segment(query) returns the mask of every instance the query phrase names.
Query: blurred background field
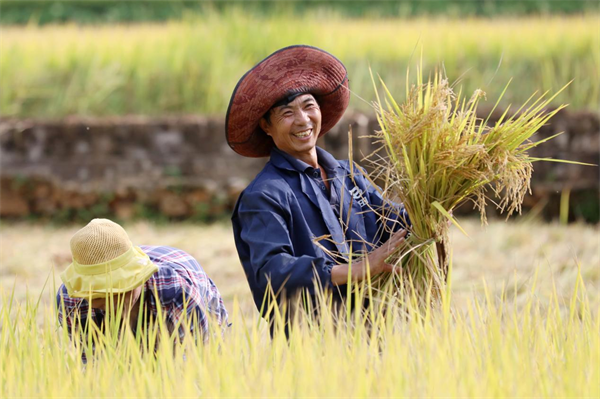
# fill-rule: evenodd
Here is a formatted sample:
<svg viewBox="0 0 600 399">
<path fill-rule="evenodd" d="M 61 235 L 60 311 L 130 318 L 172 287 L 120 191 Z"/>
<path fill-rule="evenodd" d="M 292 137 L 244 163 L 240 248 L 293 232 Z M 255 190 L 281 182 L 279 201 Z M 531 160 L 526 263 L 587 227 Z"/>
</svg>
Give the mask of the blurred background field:
<svg viewBox="0 0 600 399">
<path fill-rule="evenodd" d="M 547 303 L 555 289 L 562 301 L 561 306 L 567 306 L 574 289 L 579 268 L 593 306 L 600 306 L 600 227 L 582 224 L 563 225 L 538 221 L 518 222 L 493 221 L 487 226 L 481 227 L 479 220 L 467 219 L 461 222 L 469 237 L 452 228 L 453 265 L 452 284 L 454 305 L 461 310 L 467 298 L 483 296 L 485 283 L 493 298 L 501 298 L 503 290 L 511 300 L 517 294 L 517 305 L 533 290 L 542 303 Z M 60 285 L 59 273 L 70 263 L 69 239 L 81 226 L 60 227 L 22 223 L 14 224 L 2 223 L 0 237 L 0 287 L 6 292 L 11 292 L 14 286 L 16 300 L 24 300 L 27 292 L 34 298 L 38 298 L 47 279 L 50 275 L 49 285 L 42 297 L 43 303 L 50 304 L 53 298 L 52 279 Z M 228 308 L 232 310 L 235 297 L 249 319 L 257 315 L 243 271 L 236 252 L 230 225 L 222 223 L 208 225 L 180 224 L 157 224 L 146 222 L 138 222 L 124 225 L 135 245 L 168 245 L 183 249 L 195 257 L 218 286 Z"/>
<path fill-rule="evenodd" d="M 410 396 L 445 397 L 597 397 L 600 352 L 598 308 L 600 288 L 598 226 L 575 224 L 567 226 L 537 222 L 517 223 L 494 222 L 482 230 L 476 220 L 462 220 L 471 239 L 453 230 L 452 312 L 445 310 L 424 317 L 402 317 L 378 330 L 379 338 L 370 341 L 362 328 L 332 328 L 330 324 L 300 327 L 288 342 L 281 336 L 269 340 L 266 323 L 260 322 L 236 256 L 229 225 L 210 225 L 133 223 L 125 226 L 135 243 L 157 243 L 177 246 L 193 253 L 217 284 L 223 296 L 233 324 L 222 339 L 214 338 L 205 346 L 188 340 L 174 355 L 171 346 L 163 346 L 157 356 L 143 356 L 132 337 L 97 349 L 96 356 L 84 366 L 79 360 L 79 352 L 57 326 L 53 309 L 52 274 L 44 295 L 39 293 L 53 266 L 58 274 L 69 261 L 68 241 L 77 227 L 55 227 L 26 224 L 2 224 L 0 260 L 3 266 L 0 282 L 0 327 L 1 397 L 299 397 L 399 397 Z"/>
<path fill-rule="evenodd" d="M 201 1 L 157 0 L 142 0 L 123 2 L 111 0 L 0 0 L 3 12 L 0 18 L 0 22 L 5 24 L 48 23 L 60 23 L 72 21 L 79 23 L 107 23 L 172 20 L 209 11 L 225 11 L 233 7 L 269 16 L 285 13 L 294 14 L 304 14 L 308 12 L 333 12 L 348 17 L 366 16 L 370 18 L 430 16 L 443 15 L 458 17 L 478 16 L 493 17 L 500 15 L 526 15 L 573 14 L 598 11 L 599 5 L 595 0 L 535 0 L 522 2 L 499 0 L 440 0 L 434 1 L 402 0 L 390 1 L 386 0 L 350 1 L 323 0 L 317 2 L 309 0 L 284 1 L 278 0 L 245 0 L 235 1 L 205 0 Z"/>
<path fill-rule="evenodd" d="M 555 100 L 555 104 L 568 103 L 571 109 L 596 109 L 600 103 L 600 30 L 597 14 L 502 17 L 493 19 L 477 17 L 451 18 L 440 15 L 413 19 L 348 17 L 332 12 L 315 12 L 298 15 L 284 13 L 273 16 L 247 13 L 239 8 L 221 12 L 211 11 L 159 24 L 155 23 L 104 25 L 49 25 L 3 26 L 0 44 L 3 87 L 0 102 L 3 116 L 59 118 L 70 115 L 80 116 L 194 114 L 223 115 L 237 80 L 250 68 L 273 51 L 292 44 L 307 44 L 322 48 L 338 57 L 347 66 L 352 91 L 351 108 L 368 112 L 374 99 L 369 67 L 383 78 L 393 92 L 404 93 L 407 67 L 416 65 L 422 52 L 425 72 L 443 67 L 450 81 L 467 92 L 482 88 L 493 102 L 512 79 L 511 85 L 502 101 L 501 106 L 522 104 L 534 91 L 557 91 L 572 80 L 571 85 Z"/>
<path fill-rule="evenodd" d="M 76 227 L 57 227 L 48 223 L 84 223 L 93 217 L 111 217 L 126 223 L 142 219 L 133 228 L 142 232 L 140 241 L 155 241 L 164 234 L 166 244 L 181 245 L 205 262 L 209 270 L 224 280 L 229 300 L 237 292 L 247 294 L 237 263 L 227 223 L 203 227 L 202 222 L 227 219 L 239 193 L 266 161 L 237 158 L 223 141 L 223 119 L 231 93 L 242 73 L 280 47 L 299 43 L 314 45 L 331 52 L 347 65 L 352 93 L 348 118 L 320 144 L 342 159 L 347 153 L 346 131 L 349 123 L 360 136 L 376 130 L 371 103 L 375 98 L 368 67 L 381 76 L 393 93 L 405 93 L 406 69 L 415 66 L 422 57 L 426 72 L 442 67 L 457 91 L 484 90 L 488 95 L 488 109 L 511 80 L 499 107 L 516 109 L 535 92 L 555 91 L 572 82 L 553 104 L 569 103 L 568 113 L 543 129 L 546 137 L 564 130 L 564 135 L 543 145 L 542 155 L 598 164 L 600 132 L 597 110 L 600 105 L 600 2 L 584 0 L 568 1 L 540 0 L 521 2 L 490 0 L 421 2 L 409 0 L 360 2 L 315 1 L 44 1 L 0 0 L 0 213 L 2 217 L 2 286 L 15 276 L 22 282 L 39 277 L 14 248 L 40 248 L 42 270 L 47 270 L 49 260 L 59 268 L 65 265 L 66 238 Z M 525 203 L 527 218 L 517 218 L 514 225 L 495 220 L 489 228 L 499 234 L 475 234 L 499 243 L 498 247 L 482 244 L 458 252 L 457 287 L 476 285 L 481 275 L 471 271 L 501 270 L 513 247 L 538 240 L 536 255 L 546 256 L 542 239 L 551 240 L 552 255 L 545 266 L 541 257 L 529 257 L 526 268 L 554 266 L 559 270 L 569 270 L 577 252 L 598 244 L 597 225 L 584 226 L 581 221 L 597 223 L 599 217 L 598 168 L 535 164 L 533 194 Z M 599 264 L 596 254 L 583 257 L 582 267 L 597 282 L 593 267 Z M 365 155 L 374 148 L 365 137 L 355 141 L 355 153 Z M 223 247 L 213 246 L 206 231 L 217 234 Z M 542 216 L 553 224 L 523 222 Z M 474 251 L 480 254 L 468 262 L 460 258 Z M 572 240 L 567 248 L 559 250 L 561 240 Z M 50 245 L 56 238 L 64 249 Z M 466 247 L 474 244 L 473 239 L 464 241 Z M 163 225 L 175 221 L 188 224 Z"/>
<path fill-rule="evenodd" d="M 545 137 L 561 132 L 566 134 L 543 145 L 535 155 L 598 164 L 600 120 L 597 111 L 600 101 L 600 16 L 596 1 L 529 1 L 524 3 L 499 1 L 281 2 L 143 2 L 63 1 L 31 2 L 1 0 L 0 43 L 0 217 L 44 221 L 81 222 L 93 216 L 146 219 L 208 221 L 227 218 L 240 192 L 266 161 L 237 157 L 224 141 L 224 117 L 230 96 L 241 75 L 270 53 L 284 46 L 301 43 L 318 46 L 337 56 L 348 68 L 352 93 L 348 117 L 319 143 L 336 156 L 346 158 L 346 128 L 351 124 L 361 151 L 356 151 L 357 162 L 374 148 L 357 140 L 377 128 L 371 104 L 375 97 L 368 67 L 381 77 L 400 100 L 406 88 L 406 68 L 414 68 L 422 57 L 426 73 L 442 67 L 456 91 L 471 92 L 480 88 L 488 94 L 481 108 L 489 110 L 510 81 L 496 117 L 509 107 L 514 113 L 533 93 L 554 92 L 571 82 L 550 106 L 569 104 L 567 110 L 558 114 L 540 134 Z M 599 168 L 536 163 L 532 195 L 524 207 L 538 211 L 547 219 L 558 219 L 560 203 L 566 204 L 566 219 L 597 223 L 600 217 Z"/>
<path fill-rule="evenodd" d="M 48 223 L 83 223 L 93 217 L 112 217 L 125 222 L 132 219 L 202 223 L 213 220 L 226 220 L 241 190 L 266 161 L 237 158 L 223 140 L 223 119 L 231 93 L 241 75 L 270 53 L 282 47 L 298 43 L 314 45 L 331 52 L 347 65 L 352 93 L 348 118 L 320 144 L 342 159 L 347 153 L 346 131 L 349 123 L 360 136 L 376 130 L 371 103 L 375 96 L 368 67 L 381 76 L 393 93 L 405 93 L 406 69 L 415 66 L 422 57 L 426 73 L 442 67 L 457 91 L 485 90 L 488 110 L 510 81 L 499 108 L 515 110 L 535 92 L 554 92 L 571 82 L 553 105 L 569 103 L 568 112 L 557 115 L 541 134 L 546 137 L 562 131 L 566 134 L 545 144 L 540 155 L 598 164 L 600 127 L 597 110 L 600 105 L 600 2 L 584 0 L 566 1 L 544 0 L 521 2 L 490 0 L 421 2 L 409 0 L 360 2 L 315 1 L 44 1 L 0 0 L 0 215 L 11 224 L 2 224 L 4 248 L 13 248 L 18 240 L 11 230 L 47 235 Z M 539 215 L 555 223 L 560 219 L 560 229 L 537 224 L 530 229 L 562 230 L 569 221 L 599 222 L 598 167 L 575 167 L 555 164 L 535 165 L 533 195 L 526 200 L 526 212 L 535 220 Z M 28 271 L 3 254 L 3 274 L 28 276 Z M 355 141 L 356 154 L 367 155 L 374 147 L 365 138 Z M 12 223 L 25 220 L 40 223 L 40 229 Z M 527 222 L 512 226 L 527 231 Z M 598 231 L 591 225 L 588 234 Z M 179 225 L 175 229 L 194 229 Z"/>
<path fill-rule="evenodd" d="M 464 212 L 456 213 L 469 238 L 453 228 L 452 304 L 457 316 L 448 324 L 448 315 L 422 323 L 406 322 L 385 337 L 389 351 L 382 351 L 351 331 L 334 337 L 331 330 L 307 331 L 289 346 L 283 341 L 271 342 L 255 308 L 234 245 L 229 216 L 240 192 L 266 161 L 240 158 L 224 141 L 224 115 L 232 91 L 242 74 L 273 51 L 290 44 L 310 44 L 331 52 L 348 66 L 352 96 L 346 119 L 319 143 L 340 158 L 346 157 L 348 125 L 353 125 L 355 154 L 367 155 L 374 146 L 364 136 L 378 129 L 370 103 L 374 98 L 369 67 L 401 98 L 405 90 L 407 67 L 414 67 L 422 56 L 426 72 L 442 67 L 457 91 L 485 90 L 489 109 L 507 84 L 512 81 L 500 105 L 500 114 L 511 104 L 514 111 L 535 92 L 555 91 L 572 81 L 552 105 L 570 104 L 538 133 L 545 138 L 562 131 L 566 133 L 542 146 L 538 155 L 599 164 L 600 143 L 600 2 L 593 0 L 351 1 L 51 1 L 0 0 L 0 291 L 1 397 L 174 396 L 395 396 L 598 397 L 600 281 L 600 200 L 598 168 L 536 163 L 531 196 L 527 196 L 523 216 L 491 219 L 487 228 Z M 64 337 L 56 339 L 57 328 L 51 304 L 61 271 L 70 263 L 69 238 L 92 217 L 110 217 L 123 223 L 135 244 L 172 245 L 193 254 L 218 286 L 235 324 L 223 344 L 193 347 L 186 361 L 176 357 L 139 358 L 114 347 L 85 372 Z M 15 300 L 9 309 L 6 300 L 12 292 Z M 585 287 L 577 286 L 578 272 Z"/>
</svg>

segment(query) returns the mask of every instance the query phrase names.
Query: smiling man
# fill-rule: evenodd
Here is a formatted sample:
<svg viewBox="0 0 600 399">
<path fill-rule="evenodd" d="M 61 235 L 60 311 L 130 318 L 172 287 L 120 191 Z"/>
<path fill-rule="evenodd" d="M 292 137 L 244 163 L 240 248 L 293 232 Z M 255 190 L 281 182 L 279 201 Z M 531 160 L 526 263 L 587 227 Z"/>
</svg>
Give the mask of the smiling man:
<svg viewBox="0 0 600 399">
<path fill-rule="evenodd" d="M 367 275 L 367 267 L 371 275 L 392 272 L 392 267 L 384 261 L 402 242 L 406 233 L 400 220 L 407 220 L 405 212 L 385 203 L 377 189 L 371 185 L 359 167 L 352 168 L 348 161 L 339 161 L 317 145 L 317 139 L 331 129 L 341 118 L 349 102 L 348 76 L 344 65 L 329 53 L 310 46 L 292 46 L 280 50 L 265 59 L 243 76 L 234 90 L 227 113 L 226 136 L 230 147 L 241 155 L 251 157 L 270 157 L 270 161 L 240 196 L 232 217 L 236 246 L 257 307 L 267 317 L 265 299 L 269 299 L 269 292 L 276 293 L 279 303 L 302 291 L 315 296 L 315 282 L 331 293 L 336 301 L 344 300 L 349 271 L 348 258 L 350 253 L 363 253 L 369 259 L 352 263 L 351 279 L 361 282 Z"/>
</svg>

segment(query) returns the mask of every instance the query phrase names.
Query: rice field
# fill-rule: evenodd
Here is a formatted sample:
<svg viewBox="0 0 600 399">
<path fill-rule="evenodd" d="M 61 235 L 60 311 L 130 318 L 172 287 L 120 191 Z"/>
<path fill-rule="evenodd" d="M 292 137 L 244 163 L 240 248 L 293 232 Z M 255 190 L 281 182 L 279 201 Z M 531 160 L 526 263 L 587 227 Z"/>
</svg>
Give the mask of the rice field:
<svg viewBox="0 0 600 399">
<path fill-rule="evenodd" d="M 223 13 L 211 13 L 163 24 L 104 25 L 94 26 L 58 25 L 51 26 L 0 27 L 0 69 L 1 79 L 0 106 L 2 116 L 55 118 L 71 115 L 171 114 L 190 113 L 224 115 L 232 91 L 242 74 L 273 51 L 293 43 L 314 45 L 331 52 L 344 62 L 348 69 L 352 92 L 351 107 L 368 111 L 374 95 L 368 68 L 381 75 L 393 93 L 404 93 L 406 67 L 415 64 L 422 48 L 425 73 L 443 65 L 450 82 L 460 81 L 467 93 L 480 88 L 495 100 L 511 78 L 513 89 L 507 91 L 502 104 L 520 104 L 536 91 L 556 91 L 573 79 L 572 84 L 555 100 L 556 104 L 569 103 L 571 108 L 597 108 L 600 96 L 600 27 L 598 15 L 481 19 L 450 19 L 446 18 L 414 19 L 352 19 L 325 12 L 299 16 L 284 14 L 268 18 L 233 10 Z"/>
<path fill-rule="evenodd" d="M 128 336 L 121 345 L 107 343 L 87 365 L 81 364 L 75 347 L 68 342 L 65 332 L 57 327 L 51 303 L 56 276 L 69 262 L 68 240 L 80 226 L 62 227 L 2 223 L 0 233 L 0 298 L 1 302 L 0 397 L 299 397 L 397 397 L 401 396 L 456 397 L 594 397 L 600 396 L 600 230 L 599 226 L 544 224 L 517 218 L 509 223 L 493 219 L 485 229 L 475 220 L 460 220 L 470 238 L 452 228 L 450 234 L 454 249 L 450 297 L 445 297 L 443 308 L 436 312 L 403 318 L 392 313 L 370 339 L 356 319 L 346 320 L 348 327 L 335 330 L 327 321 L 319 325 L 304 325 L 293 333 L 288 343 L 281 337 L 270 341 L 266 324 L 259 320 L 234 248 L 230 225 L 156 225 L 145 222 L 125 226 L 135 244 L 163 244 L 182 248 L 196 257 L 219 287 L 234 323 L 222 338 L 218 335 L 205 347 L 188 340 L 174 351 L 163 346 L 156 356 L 142 355 Z"/>
</svg>

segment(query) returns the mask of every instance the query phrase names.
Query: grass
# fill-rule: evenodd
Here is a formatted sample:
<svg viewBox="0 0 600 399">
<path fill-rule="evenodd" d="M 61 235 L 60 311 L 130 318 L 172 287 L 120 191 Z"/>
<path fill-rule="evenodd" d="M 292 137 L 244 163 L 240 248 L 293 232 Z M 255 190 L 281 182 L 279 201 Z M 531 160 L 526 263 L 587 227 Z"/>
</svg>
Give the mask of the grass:
<svg viewBox="0 0 600 399">
<path fill-rule="evenodd" d="M 264 338 L 264 325 L 245 326 L 237 308 L 232 308 L 233 327 L 224 338 L 215 337 L 206 347 L 188 340 L 176 348 L 175 356 L 167 344 L 160 347 L 156 356 L 141 355 L 131 334 L 118 345 L 107 343 L 105 347 L 97 347 L 95 359 L 84 365 L 80 362 L 76 349 L 51 321 L 53 313 L 49 308 L 36 309 L 30 303 L 24 308 L 4 308 L 0 315 L 3 322 L 1 388 L 2 397 L 189 397 L 374 397 L 426 396 L 434 397 L 595 397 L 599 394 L 600 346 L 597 334 L 600 324 L 597 309 L 591 310 L 583 292 L 577 291 L 564 311 L 556 300 L 543 307 L 532 294 L 522 307 L 514 307 L 510 298 L 500 301 L 472 300 L 464 311 L 452 315 L 448 312 L 405 320 L 391 317 L 372 340 L 361 327 L 335 330 L 328 324 L 298 328 L 287 342 L 280 336 L 271 342 Z M 46 322 L 38 327 L 34 322 L 40 310 Z M 17 315 L 11 318 L 10 309 Z"/>
<path fill-rule="evenodd" d="M 480 88 L 492 98 L 498 98 L 501 90 L 512 77 L 514 89 L 504 97 L 502 105 L 523 103 L 534 91 L 556 91 L 572 79 L 573 83 L 555 100 L 556 104 L 569 103 L 571 108 L 597 108 L 600 96 L 600 41 L 598 15 L 483 19 L 351 19 L 328 13 L 299 16 L 284 14 L 269 18 L 262 18 L 234 10 L 223 14 L 211 13 L 181 21 L 161 24 L 80 26 L 68 25 L 14 27 L 2 26 L 0 70 L 1 76 L 0 108 L 3 116 L 56 118 L 71 115 L 173 114 L 188 113 L 224 115 L 231 94 L 239 78 L 251 67 L 272 52 L 284 46 L 301 43 L 318 46 L 332 53 L 344 62 L 348 69 L 353 93 L 351 107 L 369 111 L 374 95 L 368 70 L 369 66 L 382 77 L 393 93 L 404 92 L 404 69 L 415 62 L 413 53 L 416 47 L 423 46 L 425 73 L 442 64 L 451 83 L 466 76 L 463 89 L 468 93 Z"/>
<path fill-rule="evenodd" d="M 300 396 L 371 397 L 425 396 L 438 397 L 597 397 L 600 393 L 600 348 L 600 298 L 599 247 L 600 231 L 598 226 L 527 223 L 517 221 L 510 224 L 493 220 L 483 229 L 475 219 L 460 222 L 469 233 L 470 239 L 453 229 L 452 313 L 446 305 L 437 314 L 388 319 L 376 341 L 370 341 L 362 327 L 339 329 L 337 333 L 326 323 L 320 326 L 301 326 L 287 344 L 283 339 L 269 340 L 265 323 L 258 320 L 236 253 L 229 226 L 165 225 L 138 223 L 125 226 L 135 243 L 173 245 L 193 253 L 215 281 L 226 300 L 233 325 L 223 338 L 217 338 L 204 347 L 187 340 L 174 357 L 166 346 L 157 357 L 140 355 L 128 336 L 122 345 L 107 344 L 93 361 L 82 366 L 75 349 L 57 327 L 51 303 L 51 288 L 40 294 L 53 264 L 60 271 L 68 262 L 68 240 L 79 226 L 57 228 L 24 224 L 3 224 L 1 230 L 0 329 L 0 397 L 157 397 L 233 397 L 296 397 Z M 11 306 L 8 296 L 14 291 L 14 299 Z"/>
</svg>

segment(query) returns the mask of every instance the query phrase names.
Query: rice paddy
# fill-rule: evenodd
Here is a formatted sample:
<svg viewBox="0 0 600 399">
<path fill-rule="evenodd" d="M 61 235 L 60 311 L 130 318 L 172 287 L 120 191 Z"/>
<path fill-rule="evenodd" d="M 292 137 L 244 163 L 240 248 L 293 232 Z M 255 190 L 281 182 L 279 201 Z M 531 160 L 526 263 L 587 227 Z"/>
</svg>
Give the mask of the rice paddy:
<svg viewBox="0 0 600 399">
<path fill-rule="evenodd" d="M 483 228 L 478 220 L 459 220 L 468 237 L 452 226 L 448 234 L 453 251 L 448 287 L 442 291 L 441 306 L 401 313 L 393 301 L 385 317 L 376 316 L 373 328 L 366 328 L 358 313 L 343 318 L 336 329 L 326 313 L 319 325 L 306 320 L 286 340 L 282 335 L 270 339 L 267 325 L 258 315 L 236 252 L 230 225 L 158 224 L 139 222 L 124 225 L 135 245 L 172 245 L 193 254 L 218 286 L 230 315 L 231 326 L 223 336 L 216 332 L 205 346 L 189 338 L 179 345 L 161 345 L 155 355 L 142 352 L 131 333 L 118 340 L 108 336 L 84 365 L 79 348 L 57 324 L 54 296 L 60 282 L 58 275 L 70 262 L 69 239 L 80 227 L 0 222 L 0 397 L 590 397 L 600 397 L 600 225 L 540 223 L 531 214 L 506 222 L 493 219 Z M 450 81 L 469 93 L 479 88 L 496 100 L 510 78 L 514 89 L 505 93 L 501 105 L 522 104 L 535 91 L 555 92 L 574 79 L 551 105 L 570 104 L 570 108 L 596 108 L 600 103 L 600 28 L 597 15 L 482 19 L 352 19 L 329 13 L 297 16 L 283 14 L 274 18 L 261 18 L 234 10 L 222 14 L 212 13 L 162 24 L 0 27 L 0 107 L 2 116 L 58 118 L 70 115 L 172 114 L 189 113 L 223 115 L 238 77 L 261 59 L 283 46 L 300 43 L 318 46 L 340 58 L 348 68 L 353 93 L 351 107 L 370 111 L 375 96 L 368 67 L 381 76 L 392 93 L 404 93 L 406 66 L 414 65 L 421 47 L 425 74 L 441 65 Z"/>
<path fill-rule="evenodd" d="M 470 238 L 451 228 L 450 235 L 453 243 L 452 296 L 439 312 L 405 318 L 389 317 L 372 339 L 360 325 L 335 330 L 330 324 L 304 325 L 293 333 L 288 344 L 282 336 L 270 341 L 266 324 L 259 320 L 237 257 L 229 225 L 155 225 L 147 223 L 124 225 L 135 244 L 160 244 L 176 246 L 194 254 L 223 293 L 233 325 L 222 338 L 218 335 L 206 346 L 187 340 L 174 352 L 164 347 L 154 356 L 142 355 L 126 338 L 121 345 L 106 345 L 87 365 L 81 364 L 75 347 L 68 342 L 64 330 L 57 328 L 52 302 L 53 267 L 60 272 L 69 262 L 68 241 L 79 226 L 58 227 L 3 223 L 1 231 L 1 295 L 0 397 L 190 397 L 298 397 L 376 397 L 421 396 L 440 397 L 597 397 L 600 393 L 600 296 L 600 231 L 598 226 L 527 223 L 517 220 L 507 223 L 493 219 L 485 229 L 475 220 L 460 221 Z"/>
<path fill-rule="evenodd" d="M 210 13 L 197 17 L 160 24 L 111 25 L 87 26 L 67 25 L 14 27 L 2 25 L 0 66 L 1 78 L 0 107 L 3 116 L 57 118 L 69 115 L 175 114 L 188 113 L 224 115 L 231 94 L 240 76 L 259 61 L 277 49 L 292 44 L 314 45 L 332 53 L 347 65 L 353 93 L 350 107 L 369 111 L 374 95 L 368 67 L 383 78 L 392 93 L 404 93 L 404 70 L 416 62 L 415 50 L 422 47 L 425 74 L 442 64 L 451 84 L 461 80 L 465 93 L 480 89 L 495 100 L 511 78 L 515 89 L 507 92 L 501 105 L 522 104 L 533 92 L 556 91 L 573 79 L 573 83 L 555 100 L 557 104 L 570 104 L 570 108 L 596 109 L 600 96 L 600 30 L 597 15 L 483 19 L 351 19 L 328 13 L 298 16 L 284 14 L 267 18 L 232 10 L 225 13 Z"/>
</svg>

